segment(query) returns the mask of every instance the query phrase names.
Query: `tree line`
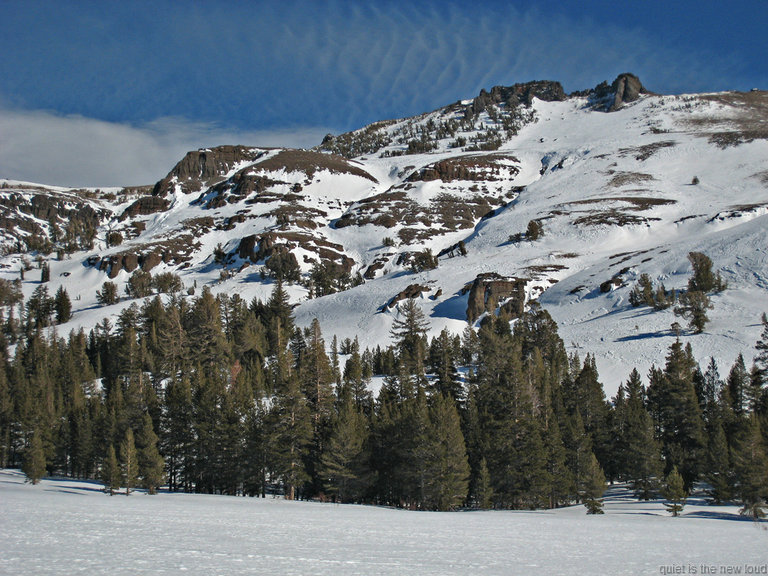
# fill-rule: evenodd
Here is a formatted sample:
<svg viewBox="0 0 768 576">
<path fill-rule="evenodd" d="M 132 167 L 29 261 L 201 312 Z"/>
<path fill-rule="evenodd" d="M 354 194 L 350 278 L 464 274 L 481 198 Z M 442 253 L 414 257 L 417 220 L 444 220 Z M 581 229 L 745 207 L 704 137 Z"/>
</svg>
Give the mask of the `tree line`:
<svg viewBox="0 0 768 576">
<path fill-rule="evenodd" d="M 463 507 L 531 509 L 553 508 L 579 502 L 598 512 L 606 481 L 630 482 L 639 499 L 658 496 L 664 477 L 678 475 L 686 492 L 702 481 L 713 502 L 739 502 L 747 514 L 761 515 L 768 493 L 768 321 L 765 317 L 754 363 L 749 369 L 740 355 L 723 379 L 714 358 L 702 371 L 689 346 L 676 341 L 645 379 L 634 369 L 612 399 L 606 399 L 593 356 L 568 355 L 551 316 L 535 303 L 518 319 L 490 315 L 458 336 L 445 331 L 428 340 L 428 323 L 415 300 L 404 300 L 391 330 L 392 346 L 361 350 L 356 340 L 326 343 L 317 319 L 304 329 L 296 327 L 286 291 L 278 282 L 267 301 L 213 294 L 205 287 L 199 297 L 159 296 L 125 307 L 113 325 L 107 318 L 86 334 L 82 329 L 63 337 L 38 322 L 14 320 L 7 305 L 0 349 L 0 467 L 22 467 L 33 482 L 45 473 L 100 479 L 109 492 L 143 486 L 153 493 L 162 484 L 172 491 L 249 495 L 284 494 L 286 498 L 319 499 L 441 510 Z M 372 378 L 384 381 L 375 397 L 370 391 Z"/>
</svg>

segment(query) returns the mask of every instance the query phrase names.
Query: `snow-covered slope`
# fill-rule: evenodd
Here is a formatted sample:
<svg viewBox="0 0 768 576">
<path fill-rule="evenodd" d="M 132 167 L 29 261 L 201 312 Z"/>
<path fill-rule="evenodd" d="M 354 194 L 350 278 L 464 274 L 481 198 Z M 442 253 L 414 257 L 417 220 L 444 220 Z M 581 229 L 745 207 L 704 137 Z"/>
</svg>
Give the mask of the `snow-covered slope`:
<svg viewBox="0 0 768 576">
<path fill-rule="evenodd" d="M 398 307 L 392 299 L 410 287 L 430 320 L 432 335 L 446 328 L 458 334 L 467 324 L 473 282 L 483 273 L 524 280 L 527 298 L 537 298 L 556 320 L 569 350 L 594 353 L 608 394 L 636 367 L 642 372 L 662 360 L 673 339 L 674 312 L 631 307 L 627 295 L 643 272 L 670 289 L 683 289 L 690 274 L 689 251 L 705 252 L 728 283 L 728 289 L 712 297 L 711 321 L 702 335 L 682 334 L 702 362 L 711 355 L 727 367 L 741 352 L 749 362 L 760 330 L 760 315 L 768 309 L 768 94 L 763 92 L 676 96 L 624 93 L 623 101 L 605 88 L 565 97 L 553 82 L 495 90 L 415 118 L 378 123 L 351 134 L 328 139 L 315 151 L 227 148 L 191 152 L 149 195 L 149 190 L 75 191 L 28 186 L 0 180 L 0 193 L 30 202 L 37 195 L 70 194 L 87 201 L 99 220 L 93 248 L 51 260 L 50 294 L 63 284 L 73 300 L 74 318 L 58 332 L 79 326 L 89 327 L 130 303 L 98 308 L 95 292 L 109 277 L 122 288 L 135 268 L 179 273 L 187 288 L 209 284 L 214 292 L 266 299 L 273 283 L 261 274 L 262 265 L 276 254 L 293 254 L 305 281 L 289 288 L 301 326 L 318 317 L 327 339 L 359 336 L 362 346 L 386 345 Z M 310 299 L 318 291 L 306 282 L 317 262 L 335 266 L 359 284 L 338 293 Z M 15 235 L 7 231 L 1 277 L 16 278 L 23 259 L 34 262 L 34 255 L 13 253 L 28 234 L 17 226 Z M 63 231 L 68 218 L 61 209 L 56 215 L 31 214 L 41 234 L 50 236 L 52 221 Z M 413 256 L 426 248 L 439 257 L 437 268 L 413 271 Z M 532 242 L 524 233 L 532 220 L 541 223 L 544 236 Z M 27 296 L 38 286 L 35 270 L 26 272 L 23 290 Z M 122 244 L 107 246 L 107 234 L 120 232 Z M 486 310 L 474 311 L 468 319 L 476 323 Z"/>
</svg>

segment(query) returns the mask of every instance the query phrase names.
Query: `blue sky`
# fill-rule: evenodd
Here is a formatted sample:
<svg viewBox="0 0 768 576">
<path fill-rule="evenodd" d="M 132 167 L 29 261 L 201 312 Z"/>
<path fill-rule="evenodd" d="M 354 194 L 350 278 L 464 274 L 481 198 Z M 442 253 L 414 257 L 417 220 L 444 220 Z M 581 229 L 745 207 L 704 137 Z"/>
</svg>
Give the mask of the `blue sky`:
<svg viewBox="0 0 768 576">
<path fill-rule="evenodd" d="M 559 79 L 567 91 L 586 89 L 626 71 L 637 74 L 649 90 L 668 93 L 768 88 L 768 1 L 646 1 L 485 2 L 475 5 L 466 1 L 365 2 L 348 0 L 259 2 L 227 1 L 44 2 L 0 0 L 3 56 L 0 60 L 0 177 L 70 185 L 127 185 L 150 183 L 162 177 L 187 149 L 228 143 L 305 146 L 317 144 L 325 133 L 351 130 L 376 120 L 414 115 L 475 94 L 482 88 L 537 79 Z"/>
</svg>

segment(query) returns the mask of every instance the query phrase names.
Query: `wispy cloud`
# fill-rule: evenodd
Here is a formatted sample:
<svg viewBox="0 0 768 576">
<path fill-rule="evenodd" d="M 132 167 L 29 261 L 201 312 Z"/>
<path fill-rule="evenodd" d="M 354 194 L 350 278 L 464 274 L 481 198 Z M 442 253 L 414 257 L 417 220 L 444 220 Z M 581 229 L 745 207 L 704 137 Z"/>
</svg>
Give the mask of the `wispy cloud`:
<svg viewBox="0 0 768 576">
<path fill-rule="evenodd" d="M 637 73 L 648 89 L 660 92 L 702 91 L 752 88 L 752 79 L 766 73 L 764 65 L 744 57 L 741 43 L 702 36 L 696 44 L 668 31 L 696 24 L 697 10 L 672 10 L 679 19 L 667 24 L 667 11 L 658 12 L 656 21 L 606 16 L 607 1 L 567 4 L 555 11 L 512 0 L 488 0 L 479 5 L 453 0 L 427 0 L 411 3 L 388 0 L 366 3 L 353 0 L 257 2 L 180 2 L 176 0 L 143 0 L 114 4 L 107 12 L 83 3 L 78 10 L 51 0 L 33 0 L 23 3 L 0 3 L 0 21 L 4 21 L 4 57 L 0 61 L 0 176 L 82 185 L 149 183 L 161 176 L 189 149 L 221 143 L 315 145 L 325 133 L 352 130 L 377 120 L 414 115 L 478 93 L 481 88 L 537 79 L 560 80 L 567 91 L 589 88 L 622 72 Z M 328 129 L 296 128 L 292 126 L 322 126 Z"/>
<path fill-rule="evenodd" d="M 290 128 L 266 131 L 230 131 L 208 124 L 193 122 L 178 118 L 163 118 L 138 126 L 100 121 L 79 116 L 59 116 L 49 112 L 0 109 L 0 177 L 63 186 L 122 186 L 151 184 L 165 176 L 179 159 L 189 150 L 223 144 L 239 144 L 261 146 L 307 147 L 318 144 L 327 130 L 315 128 Z"/>
<path fill-rule="evenodd" d="M 36 13 L 23 18 L 24 8 L 0 11 L 0 19 L 6 20 L 4 47 L 12 52 L 0 61 L 1 91 L 17 105 L 30 109 L 49 109 L 116 121 L 140 122 L 175 115 L 250 129 L 294 124 L 332 126 L 338 131 L 353 129 L 380 118 L 415 114 L 476 93 L 481 88 L 543 78 L 560 80 L 568 90 L 585 89 L 627 70 L 638 74 L 650 88 L 660 91 L 687 91 L 737 88 L 733 82 L 749 68 L 736 52 L 716 48 L 696 50 L 676 38 L 632 23 L 602 20 L 596 10 L 547 11 L 521 2 L 487 0 L 481 7 L 451 0 L 407 3 L 384 0 L 374 3 L 340 0 L 321 2 L 288 0 L 278 3 L 181 3 L 170 0 L 139 1 L 114 7 L 107 13 L 71 9 L 53 2 L 43 15 Z"/>
</svg>

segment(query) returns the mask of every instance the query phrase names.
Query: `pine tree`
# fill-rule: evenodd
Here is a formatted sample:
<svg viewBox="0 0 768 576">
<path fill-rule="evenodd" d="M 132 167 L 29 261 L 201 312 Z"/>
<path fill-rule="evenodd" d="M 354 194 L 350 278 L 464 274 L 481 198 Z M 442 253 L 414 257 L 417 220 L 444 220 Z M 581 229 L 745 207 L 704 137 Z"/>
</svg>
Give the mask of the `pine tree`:
<svg viewBox="0 0 768 576">
<path fill-rule="evenodd" d="M 704 254 L 699 252 L 692 252 L 687 256 L 692 266 L 693 274 L 688 283 L 688 288 L 689 292 L 697 292 L 707 293 L 715 291 L 720 292 L 726 288 L 725 284 L 721 277 L 719 271 L 716 275 L 712 271 L 713 264 L 710 258 Z"/>
<path fill-rule="evenodd" d="M 207 286 L 203 290 L 201 296 L 195 300 L 190 313 L 188 335 L 190 342 L 190 346 L 195 352 L 196 361 L 200 363 L 207 377 L 215 377 L 214 372 L 222 372 L 225 366 L 230 365 L 229 361 L 231 352 L 223 332 L 220 308 L 220 301 L 215 298 Z"/>
<path fill-rule="evenodd" d="M 341 502 L 357 501 L 362 498 L 371 481 L 371 472 L 368 465 L 369 452 L 368 447 L 368 431 L 366 419 L 352 399 L 348 399 L 341 407 L 334 424 L 325 449 L 321 456 L 320 474 L 324 481 L 326 491 Z"/>
<path fill-rule="evenodd" d="M 179 299 L 172 299 L 165 310 L 165 314 L 159 317 L 157 328 L 158 336 L 158 368 L 161 375 L 167 378 L 178 377 L 180 372 L 188 366 L 188 360 L 190 353 L 188 338 L 184 325 L 185 307 L 185 300 Z"/>
<path fill-rule="evenodd" d="M 153 426 L 152 419 L 148 413 L 144 413 L 142 421 L 142 426 L 136 439 L 139 448 L 138 457 L 138 473 L 144 487 L 150 495 L 154 495 L 159 487 L 163 483 L 164 473 L 164 461 L 158 450 L 158 438 L 154 431 Z"/>
<path fill-rule="evenodd" d="M 14 424 L 14 398 L 11 393 L 12 388 L 6 373 L 6 362 L 3 354 L 0 354 L 0 468 L 8 468 L 13 446 L 12 440 Z"/>
<path fill-rule="evenodd" d="M 758 419 L 753 413 L 749 418 L 748 426 L 735 446 L 734 455 L 735 468 L 737 479 L 737 493 L 742 505 L 741 514 L 751 517 L 756 520 L 765 517 L 768 509 L 768 457 L 765 449 Z"/>
<path fill-rule="evenodd" d="M 105 491 L 112 495 L 120 488 L 121 478 L 121 473 L 120 466 L 118 462 L 115 450 L 113 445 L 108 445 L 107 454 L 102 463 L 101 472 L 101 480 L 105 487 Z"/>
<path fill-rule="evenodd" d="M 575 401 L 583 422 L 585 430 L 590 437 L 593 451 L 601 464 L 606 464 L 610 457 L 610 431 L 608 419 L 609 413 L 609 408 L 606 401 L 603 387 L 599 380 L 596 364 L 593 356 L 587 355 L 581 371 L 575 380 Z"/>
<path fill-rule="evenodd" d="M 193 427 L 195 438 L 194 453 L 194 488 L 196 492 L 213 493 L 220 489 L 225 480 L 223 472 L 224 448 L 222 441 L 222 430 L 224 418 L 223 401 L 227 378 L 222 368 L 204 370 L 198 363 L 192 374 L 191 385 L 194 410 Z"/>
<path fill-rule="evenodd" d="M 68 294 L 64 286 L 60 286 L 54 297 L 54 307 L 56 318 L 56 324 L 63 324 L 69 321 L 72 315 L 71 310 L 71 302 Z"/>
<path fill-rule="evenodd" d="M 656 415 L 659 435 L 662 445 L 662 450 L 668 470 L 675 465 L 684 479 L 686 490 L 690 488 L 698 477 L 703 461 L 703 450 L 706 442 L 701 412 L 694 388 L 693 377 L 696 365 L 689 347 L 684 350 L 679 340 L 670 347 L 664 372 L 652 372 L 651 382 L 648 389 L 649 404 L 658 411 Z"/>
<path fill-rule="evenodd" d="M 645 395 L 639 373 L 634 369 L 626 384 L 627 395 L 625 407 L 626 419 L 626 425 L 623 434 L 623 441 L 626 451 L 626 467 L 625 472 L 627 479 L 631 480 L 636 496 L 641 499 L 647 500 L 653 497 L 657 491 L 662 472 L 662 464 L 660 448 L 655 438 L 652 419 L 645 407 L 644 402 Z"/>
<path fill-rule="evenodd" d="M 84 407 L 73 411 L 70 417 L 71 432 L 73 448 L 72 461 L 73 474 L 77 477 L 90 477 L 93 469 L 96 450 L 96 443 L 93 431 L 94 413 L 101 409 L 100 401 L 89 400 Z"/>
<path fill-rule="evenodd" d="M 755 365 L 758 369 L 759 385 L 762 386 L 768 382 L 768 316 L 764 312 L 761 317 L 762 329 L 761 335 L 755 346 L 757 352 L 754 361 Z"/>
<path fill-rule="evenodd" d="M 705 292 L 701 291 L 690 291 L 682 294 L 679 299 L 679 304 L 674 310 L 675 315 L 681 316 L 687 319 L 689 323 L 689 327 L 695 335 L 702 333 L 710 319 L 707 315 L 707 310 L 714 308 L 709 298 Z"/>
<path fill-rule="evenodd" d="M 314 318 L 304 337 L 295 339 L 297 345 L 294 351 L 297 375 L 301 383 L 301 390 L 307 401 L 312 423 L 312 439 L 306 464 L 307 472 L 311 478 L 311 490 L 316 493 L 322 490 L 322 482 L 318 475 L 321 455 L 329 433 L 334 400 L 332 385 L 334 380 L 333 370 L 325 350 L 325 345 L 318 320 Z"/>
<path fill-rule="evenodd" d="M 370 377 L 366 377 L 365 368 L 360 354 L 357 349 L 353 349 L 352 353 L 345 363 L 343 379 L 343 390 L 354 402 L 358 409 L 370 414 L 372 400 L 368 385 L 370 381 Z"/>
<path fill-rule="evenodd" d="M 286 499 L 292 500 L 296 498 L 298 489 L 310 478 L 306 469 L 305 462 L 312 439 L 312 425 L 311 412 L 306 398 L 301 389 L 297 376 L 291 367 L 290 354 L 285 348 L 285 344 L 280 335 L 280 319 L 276 321 L 278 332 L 276 336 L 278 344 L 277 355 L 270 366 L 271 378 L 275 392 L 275 398 L 269 417 L 269 440 L 272 466 L 278 477 L 282 479 Z"/>
<path fill-rule="evenodd" d="M 663 491 L 663 496 L 667 501 L 666 508 L 675 517 L 679 516 L 682 511 L 687 499 L 687 493 L 684 487 L 683 477 L 678 472 L 674 466 L 666 478 Z"/>
<path fill-rule="evenodd" d="M 27 317 L 27 322 L 32 329 L 39 328 L 44 328 L 51 325 L 51 317 L 54 312 L 54 299 L 50 297 L 47 285 L 40 285 L 34 291 L 26 303 Z"/>
<path fill-rule="evenodd" d="M 46 473 L 46 460 L 43 447 L 42 436 L 40 432 L 36 430 L 32 435 L 29 445 L 24 455 L 22 470 L 26 476 L 27 480 L 34 485 L 38 484 L 40 480 Z"/>
<path fill-rule="evenodd" d="M 383 386 L 377 398 L 372 416 L 371 429 L 371 465 L 376 477 L 376 493 L 378 503 L 388 505 L 397 505 L 401 503 L 402 492 L 398 476 L 399 466 L 402 460 L 399 456 L 401 429 L 398 425 L 399 406 L 393 393 Z"/>
<path fill-rule="evenodd" d="M 543 440 L 546 453 L 546 469 L 548 476 L 548 482 L 550 487 L 548 507 L 555 508 L 569 501 L 569 497 L 572 490 L 573 478 L 571 471 L 567 465 L 567 451 L 562 439 L 559 425 L 554 414 L 550 413 L 543 431 Z"/>
<path fill-rule="evenodd" d="M 462 504 L 466 498 L 469 484 L 469 469 L 464 438 L 461 431 L 459 416 L 453 398 L 441 395 L 437 395 L 432 398 L 429 417 L 428 443 L 429 449 L 426 455 L 426 475 L 424 499 L 427 507 L 439 510 L 450 510 Z"/>
<path fill-rule="evenodd" d="M 414 299 L 408 298 L 399 306 L 400 316 L 392 324 L 391 335 L 399 352 L 399 360 L 406 368 L 409 374 L 421 378 L 424 373 L 426 360 L 426 349 L 424 341 L 428 323 L 423 312 Z"/>
<path fill-rule="evenodd" d="M 132 430 L 128 428 L 122 441 L 120 447 L 120 465 L 122 476 L 122 483 L 126 490 L 126 495 L 130 495 L 131 491 L 136 485 L 138 478 L 139 471 L 138 460 L 138 455 Z"/>
<path fill-rule="evenodd" d="M 587 464 L 583 478 L 583 482 L 580 488 L 579 493 L 581 499 L 587 509 L 588 514 L 603 514 L 603 504 L 602 497 L 605 490 L 606 481 L 605 476 L 594 454 L 590 454 L 587 460 Z"/>
<path fill-rule="evenodd" d="M 252 309 L 262 316 L 262 324 L 267 328 L 268 344 L 268 353 L 275 356 L 281 343 L 278 334 L 289 335 L 293 333 L 293 322 L 292 311 L 288 294 L 284 288 L 281 281 L 277 281 L 269 299 L 265 305 L 258 303 L 252 304 Z"/>
<path fill-rule="evenodd" d="M 189 491 L 193 480 L 194 448 L 194 434 L 193 430 L 194 410 L 191 387 L 188 378 L 173 379 L 166 388 L 163 421 L 162 447 L 167 459 L 168 475 L 168 483 L 171 491 L 175 491 L 183 487 Z"/>
<path fill-rule="evenodd" d="M 482 509 L 491 509 L 493 506 L 493 489 L 490 475 L 485 458 L 481 459 L 476 481 L 475 494 L 478 507 Z"/>
<path fill-rule="evenodd" d="M 750 385 L 750 377 L 744 361 L 743 355 L 739 354 L 726 379 L 726 384 L 731 402 L 732 411 L 737 420 L 743 419 L 749 409 L 749 394 L 748 389 Z"/>
<path fill-rule="evenodd" d="M 105 281 L 102 285 L 101 290 L 97 290 L 96 295 L 98 303 L 103 306 L 111 305 L 117 303 L 119 299 L 117 285 L 110 281 Z"/>
<path fill-rule="evenodd" d="M 705 478 L 710 486 L 708 493 L 714 504 L 720 504 L 729 500 L 733 496 L 734 480 L 734 475 L 730 460 L 730 451 L 723 428 L 719 418 L 713 418 L 707 425 L 707 450 Z"/>
<path fill-rule="evenodd" d="M 713 419 L 718 417 L 718 407 L 717 405 L 720 392 L 723 385 L 715 359 L 711 357 L 710 361 L 704 374 L 703 385 L 703 398 L 704 400 L 702 409 L 704 420 L 708 423 Z"/>
<path fill-rule="evenodd" d="M 437 377 L 430 383 L 437 394 L 449 395 L 457 405 L 464 400 L 464 392 L 459 379 L 454 357 L 453 343 L 450 334 L 447 329 L 443 329 L 438 337 L 433 339 L 430 346 L 429 355 L 430 372 Z"/>
</svg>

